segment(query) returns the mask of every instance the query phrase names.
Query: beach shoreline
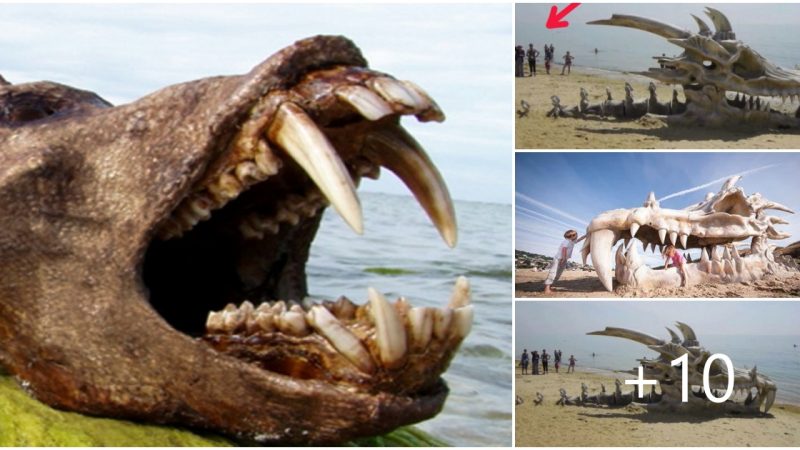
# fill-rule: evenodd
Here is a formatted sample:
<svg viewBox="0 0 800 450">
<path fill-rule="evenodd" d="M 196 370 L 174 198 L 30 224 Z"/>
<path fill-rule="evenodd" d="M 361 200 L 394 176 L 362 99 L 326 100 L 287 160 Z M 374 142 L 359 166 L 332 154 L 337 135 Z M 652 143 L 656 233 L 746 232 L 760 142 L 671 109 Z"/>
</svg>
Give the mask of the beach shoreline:
<svg viewBox="0 0 800 450">
<path fill-rule="evenodd" d="M 515 298 L 563 297 L 568 298 L 634 298 L 638 297 L 649 298 L 655 297 L 684 298 L 739 298 L 796 297 L 800 296 L 800 278 L 797 274 L 771 275 L 757 281 L 742 283 L 691 285 L 686 288 L 663 288 L 647 291 L 625 288 L 619 288 L 612 292 L 606 291 L 595 272 L 577 271 L 565 271 L 560 279 L 552 285 L 553 293 L 545 296 L 542 291 L 548 272 L 529 269 L 515 269 Z"/>
<path fill-rule="evenodd" d="M 546 113 L 552 108 L 551 95 L 558 95 L 562 106 L 568 109 L 579 104 L 581 87 L 588 91 L 590 104 L 598 104 L 606 99 L 606 87 L 610 88 L 614 100 L 624 100 L 624 85 L 626 81 L 632 85 L 636 102 L 649 97 L 648 86 L 652 79 L 635 73 L 573 65 L 571 74 L 562 76 L 560 64 L 551 67 L 551 75 L 544 74 L 543 65 L 538 68 L 536 77 L 515 78 L 515 111 L 523 99 L 531 106 L 528 115 L 524 117 L 515 117 L 515 149 L 572 149 L 595 148 L 604 149 L 627 148 L 635 149 L 696 148 L 740 148 L 744 149 L 783 148 L 800 148 L 800 130 L 773 130 L 758 128 L 713 129 L 700 127 L 671 127 L 651 116 L 633 120 L 620 120 L 605 118 L 574 119 L 546 117 Z M 673 91 L 672 86 L 656 82 L 658 100 L 664 103 L 672 99 Z M 779 100 L 771 102 L 772 108 L 793 113 L 799 107 L 797 102 L 787 102 L 783 105 Z M 685 101 L 682 89 L 678 87 L 678 100 Z"/>
<path fill-rule="evenodd" d="M 627 374 L 577 367 L 575 373 L 566 374 L 566 367 L 557 374 L 552 370 L 548 375 L 522 375 L 518 364 L 515 370 L 515 394 L 523 398 L 523 403 L 516 406 L 515 423 L 515 446 L 644 446 L 649 447 L 672 446 L 722 446 L 733 447 L 756 446 L 800 446 L 800 406 L 776 402 L 765 417 L 722 415 L 684 414 L 647 412 L 643 406 L 634 404 L 619 408 L 564 406 L 556 405 L 560 388 L 564 388 L 569 396 L 580 394 L 581 383 L 588 384 L 590 396 L 600 391 L 600 383 L 613 390 L 615 378 L 624 379 L 634 377 Z M 537 391 L 545 397 L 540 405 L 533 404 Z"/>
</svg>

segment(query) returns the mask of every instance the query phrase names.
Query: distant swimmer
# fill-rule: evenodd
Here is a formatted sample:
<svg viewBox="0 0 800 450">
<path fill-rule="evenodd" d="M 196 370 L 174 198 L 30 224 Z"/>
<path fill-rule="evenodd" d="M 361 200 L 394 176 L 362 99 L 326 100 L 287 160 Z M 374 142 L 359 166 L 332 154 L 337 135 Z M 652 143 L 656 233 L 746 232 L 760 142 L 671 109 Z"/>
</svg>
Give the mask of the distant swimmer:
<svg viewBox="0 0 800 450">
<path fill-rule="evenodd" d="M 598 53 L 598 49 L 596 47 L 594 50 L 595 55 L 596 54 Z"/>
<path fill-rule="evenodd" d="M 592 356 L 594 358 L 596 356 L 594 352 L 593 351 Z"/>
</svg>

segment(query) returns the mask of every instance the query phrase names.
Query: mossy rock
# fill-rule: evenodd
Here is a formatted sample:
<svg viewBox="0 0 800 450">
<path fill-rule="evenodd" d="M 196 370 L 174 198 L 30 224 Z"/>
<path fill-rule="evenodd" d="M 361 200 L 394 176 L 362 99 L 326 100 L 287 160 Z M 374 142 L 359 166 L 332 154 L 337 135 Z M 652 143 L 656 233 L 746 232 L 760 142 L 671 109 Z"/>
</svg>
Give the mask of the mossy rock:
<svg viewBox="0 0 800 450">
<path fill-rule="evenodd" d="M 222 437 L 209 434 L 201 434 L 180 428 L 145 424 L 129 421 L 94 417 L 54 409 L 32 398 L 19 387 L 13 377 L 0 374 L 0 447 L 31 446 L 42 447 L 61 446 L 86 447 L 111 446 L 115 447 L 136 446 L 146 447 L 201 446 L 234 446 L 238 443 Z M 359 446 L 440 446 L 447 445 L 412 427 L 404 427 L 384 436 L 359 440 L 349 444 Z"/>
</svg>

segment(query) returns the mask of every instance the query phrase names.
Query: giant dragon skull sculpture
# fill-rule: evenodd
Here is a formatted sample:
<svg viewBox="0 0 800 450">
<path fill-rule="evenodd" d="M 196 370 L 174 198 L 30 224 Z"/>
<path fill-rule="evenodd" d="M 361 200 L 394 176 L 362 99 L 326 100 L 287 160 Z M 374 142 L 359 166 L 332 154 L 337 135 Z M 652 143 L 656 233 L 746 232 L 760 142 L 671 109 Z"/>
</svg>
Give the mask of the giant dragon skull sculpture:
<svg viewBox="0 0 800 450">
<path fill-rule="evenodd" d="M 657 381 L 660 394 L 654 385 L 650 393 L 640 395 L 637 389 L 627 393 L 622 392 L 622 383 L 617 379 L 614 393 L 607 393 L 603 385 L 599 394 L 589 395 L 587 386 L 583 384 L 580 396 L 569 397 L 565 390 L 561 389 L 561 398 L 555 403 L 563 405 L 623 406 L 634 402 L 646 403 L 649 410 L 676 412 L 691 410 L 703 410 L 750 414 L 767 413 L 774 403 L 778 386 L 768 377 L 758 372 L 755 366 L 750 370 L 735 368 L 729 374 L 727 365 L 719 359 L 714 359 L 710 364 L 708 385 L 715 397 L 720 398 L 728 387 L 728 379 L 732 376 L 734 393 L 725 403 L 712 403 L 703 392 L 703 372 L 712 353 L 701 347 L 698 339 L 692 328 L 684 323 L 677 322 L 677 326 L 683 337 L 667 327 L 671 339 L 663 340 L 642 332 L 621 328 L 607 327 L 602 331 L 591 332 L 586 334 L 624 338 L 643 344 L 660 355 L 654 359 L 643 358 L 638 360 L 643 368 L 644 379 Z M 687 403 L 682 401 L 682 367 L 672 365 L 672 361 L 688 354 L 687 385 L 690 390 Z M 637 368 L 627 372 L 638 376 L 639 372 Z"/>
<path fill-rule="evenodd" d="M 637 118 L 646 114 L 667 115 L 668 123 L 721 127 L 737 124 L 777 127 L 800 127 L 800 107 L 793 115 L 771 108 L 770 103 L 785 102 L 787 98 L 796 101 L 800 95 L 800 72 L 779 67 L 736 38 L 729 21 L 724 14 L 713 8 L 706 8 L 706 13 L 713 22 L 716 31 L 712 32 L 707 24 L 697 16 L 692 15 L 700 29 L 696 33 L 654 20 L 635 16 L 615 14 L 609 19 L 592 21 L 588 24 L 628 27 L 654 33 L 683 49 L 683 53 L 677 57 L 655 57 L 661 67 L 638 73 L 667 84 L 682 86 L 686 100 L 685 104 L 677 101 L 677 95 L 669 102 L 659 103 L 655 96 L 655 89 L 651 87 L 650 99 L 634 103 L 631 94 L 633 89 L 626 87 L 626 100 L 615 102 L 610 97 L 600 105 L 582 105 L 569 110 L 563 108 L 553 117 L 579 117 L 594 115 L 622 118 Z"/>
<path fill-rule="evenodd" d="M 356 232 L 362 232 L 361 208 L 355 189 L 362 177 L 377 177 L 381 166 L 393 171 L 410 187 L 450 247 L 456 242 L 456 225 L 450 196 L 436 168 L 416 141 L 400 125 L 401 115 L 413 115 L 422 121 L 445 119 L 435 102 L 416 85 L 369 69 L 359 50 L 346 38 L 318 36 L 288 46 L 242 76 L 213 77 L 167 87 L 132 103 L 114 107 L 95 94 L 48 81 L 16 85 L 0 81 L 0 362 L 37 398 L 55 407 L 91 414 L 205 428 L 257 442 L 291 444 L 338 443 L 357 436 L 374 435 L 434 416 L 441 410 L 449 389 L 440 377 L 472 324 L 468 281 L 459 278 L 449 305 L 443 309 L 412 306 L 403 298 L 391 304 L 377 290 L 369 290 L 369 303 L 359 306 L 345 299 L 301 306 L 307 292 L 305 265 L 325 207 L 330 203 Z"/>
<path fill-rule="evenodd" d="M 661 249 L 664 244 L 672 244 L 678 249 L 701 248 L 701 259 L 686 265 L 689 284 L 726 283 L 757 280 L 765 275 L 789 269 L 775 260 L 773 246 L 768 244 L 768 239 L 784 239 L 790 236 L 775 230 L 774 225 L 788 223 L 780 217 L 767 215 L 768 209 L 794 213 L 790 209 L 778 203 L 767 200 L 758 193 L 748 196 L 735 183 L 742 177 L 736 176 L 727 180 L 718 193 L 708 193 L 704 201 L 680 210 L 662 208 L 651 191 L 642 207 L 607 211 L 598 215 L 590 222 L 582 251 L 584 264 L 590 253 L 593 265 L 604 287 L 612 292 L 612 262 L 615 263 L 614 276 L 619 284 L 636 288 L 649 289 L 680 285 L 680 275 L 675 267 L 664 270 L 653 270 L 645 265 L 631 239 L 635 237 L 641 241 L 644 248 Z M 751 238 L 750 255 L 742 256 L 733 244 Z M 619 241 L 624 241 L 612 256 L 612 247 Z"/>
</svg>

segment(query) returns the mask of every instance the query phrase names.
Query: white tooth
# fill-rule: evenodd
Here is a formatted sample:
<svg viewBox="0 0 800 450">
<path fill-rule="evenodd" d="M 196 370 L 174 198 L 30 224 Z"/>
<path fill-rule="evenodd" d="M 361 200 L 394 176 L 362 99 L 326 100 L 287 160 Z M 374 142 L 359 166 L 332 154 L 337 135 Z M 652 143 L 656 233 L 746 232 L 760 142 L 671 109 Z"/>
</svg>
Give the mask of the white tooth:
<svg viewBox="0 0 800 450">
<path fill-rule="evenodd" d="M 247 315 L 251 314 L 254 310 L 254 306 L 250 301 L 246 300 L 240 305 L 239 309 L 243 314 Z"/>
<path fill-rule="evenodd" d="M 457 228 L 455 214 L 452 201 L 446 185 L 436 167 L 422 148 L 402 127 L 385 127 L 368 135 L 366 150 L 371 161 L 385 167 L 397 175 L 411 191 L 425 211 L 449 247 L 455 246 L 457 239 Z"/>
<path fill-rule="evenodd" d="M 390 102 L 397 103 L 407 107 L 416 109 L 419 107 L 425 105 L 417 105 L 416 99 L 414 97 L 402 83 L 394 79 L 386 77 L 377 77 L 370 80 L 367 84 L 385 99 Z"/>
<path fill-rule="evenodd" d="M 735 270 L 733 265 L 733 261 L 729 259 L 725 259 L 724 261 L 723 259 L 723 267 L 724 273 L 729 274 L 727 275 L 734 276 L 735 274 Z"/>
<path fill-rule="evenodd" d="M 223 173 L 220 177 L 212 182 L 209 186 L 209 191 L 218 203 L 224 203 L 238 196 L 242 189 L 241 185 L 234 175 Z"/>
<path fill-rule="evenodd" d="M 408 318 L 410 324 L 413 346 L 418 349 L 424 349 L 430 342 L 433 329 L 434 314 L 432 308 L 422 307 L 415 307 L 409 310 Z"/>
<path fill-rule="evenodd" d="M 731 254 L 727 246 L 726 248 L 725 246 L 722 258 L 725 260 L 730 260 L 731 258 Z"/>
<path fill-rule="evenodd" d="M 718 248 L 716 245 L 712 247 L 711 256 L 712 261 L 719 261 L 721 260 L 720 256 L 718 252 Z"/>
<path fill-rule="evenodd" d="M 344 356 L 363 372 L 368 373 L 373 373 L 376 369 L 367 349 L 361 343 L 358 338 L 354 335 L 345 327 L 324 307 L 317 305 L 312 307 L 307 316 L 310 325 L 321 335 L 327 339 L 336 350 Z"/>
<path fill-rule="evenodd" d="M 448 306 L 453 309 L 470 304 L 471 293 L 469 280 L 463 276 L 459 276 L 456 281 Z"/>
<path fill-rule="evenodd" d="M 633 222 L 630 227 L 630 231 L 631 237 L 635 237 L 635 236 L 638 231 L 640 227 L 639 223 Z"/>
<path fill-rule="evenodd" d="M 283 332 L 290 335 L 302 337 L 309 334 L 308 326 L 306 322 L 304 313 L 290 310 L 275 318 L 279 329 Z"/>
<path fill-rule="evenodd" d="M 416 117 L 423 122 L 431 121 L 442 122 L 445 120 L 445 115 L 434 100 L 421 88 L 413 82 L 404 80 L 400 82 L 407 88 L 408 92 L 422 99 L 423 109 L 417 113 Z"/>
<path fill-rule="evenodd" d="M 673 245 L 677 244 L 678 240 L 678 233 L 675 231 L 670 231 L 669 233 L 669 237 L 671 242 Z"/>
<path fill-rule="evenodd" d="M 240 326 L 244 323 L 244 316 L 241 312 L 237 310 L 238 311 L 223 311 L 222 315 L 223 317 L 223 328 L 225 332 L 232 333 L 237 331 Z"/>
<path fill-rule="evenodd" d="M 438 339 L 442 339 L 446 337 L 453 317 L 453 310 L 448 307 L 440 309 L 434 309 L 433 334 Z"/>
<path fill-rule="evenodd" d="M 269 148 L 264 140 L 259 140 L 254 160 L 260 172 L 267 176 L 276 175 L 282 166 L 281 160 L 275 156 Z"/>
<path fill-rule="evenodd" d="M 590 243 L 592 264 L 603 286 L 610 292 L 613 290 L 611 266 L 612 259 L 611 248 L 616 241 L 618 236 L 611 230 L 604 229 L 598 230 L 591 233 Z"/>
<path fill-rule="evenodd" d="M 261 312 L 269 312 L 271 311 L 271 307 L 268 302 L 263 302 L 258 305 L 255 310 L 256 313 Z"/>
<path fill-rule="evenodd" d="M 741 257 L 737 248 L 734 246 L 731 253 L 734 260 L 741 260 Z"/>
<path fill-rule="evenodd" d="M 206 331 L 209 333 L 216 333 L 224 330 L 224 325 L 223 314 L 219 312 L 211 311 L 208 316 L 206 324 Z"/>
<path fill-rule="evenodd" d="M 703 263 L 708 263 L 709 261 L 708 253 L 707 252 L 705 248 L 701 248 L 701 255 L 700 262 Z"/>
<path fill-rule="evenodd" d="M 267 133 L 270 140 L 276 143 L 305 170 L 348 225 L 358 234 L 363 234 L 363 222 L 360 203 L 356 194 L 354 183 L 340 158 L 325 136 L 299 106 L 292 103 L 282 103 Z"/>
<path fill-rule="evenodd" d="M 473 317 L 474 314 L 472 305 L 468 305 L 455 309 L 453 314 L 452 329 L 451 334 L 458 339 L 462 339 L 468 335 L 472 327 Z"/>
<path fill-rule="evenodd" d="M 665 229 L 659 229 L 658 233 L 661 244 L 664 244 L 667 232 L 667 230 Z"/>
<path fill-rule="evenodd" d="M 407 348 L 405 329 L 395 309 L 388 302 L 381 293 L 372 288 L 368 288 L 368 295 L 370 306 L 370 311 L 375 328 L 375 337 L 380 356 L 381 361 L 388 369 L 396 368 L 402 365 Z"/>
<path fill-rule="evenodd" d="M 680 240 L 682 248 L 686 249 L 687 247 L 687 245 L 688 235 L 684 234 L 680 234 Z"/>
<path fill-rule="evenodd" d="M 189 206 L 194 216 L 200 220 L 204 220 L 208 219 L 211 215 L 211 201 L 203 196 L 201 196 L 192 199 L 189 203 Z"/>
<path fill-rule="evenodd" d="M 274 315 L 270 312 L 255 312 L 255 323 L 257 324 L 261 331 L 270 332 L 275 330 Z"/>
<path fill-rule="evenodd" d="M 364 117 L 372 121 L 380 119 L 388 115 L 392 114 L 393 110 L 382 98 L 371 90 L 362 86 L 354 85 L 346 85 L 336 89 L 336 96 L 350 105 L 354 108 Z"/>
<path fill-rule="evenodd" d="M 274 303 L 271 307 L 271 312 L 275 315 L 277 316 L 283 314 L 286 310 L 286 305 L 284 301 L 280 299 L 280 301 Z"/>
<path fill-rule="evenodd" d="M 254 162 L 247 161 L 237 164 L 235 170 L 235 174 L 238 180 L 244 185 L 248 185 L 261 180 L 262 176 L 258 169 L 257 165 Z"/>
</svg>

